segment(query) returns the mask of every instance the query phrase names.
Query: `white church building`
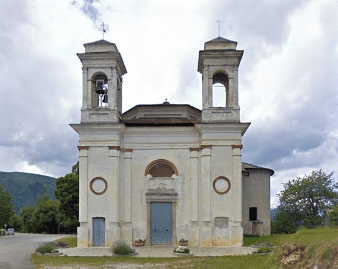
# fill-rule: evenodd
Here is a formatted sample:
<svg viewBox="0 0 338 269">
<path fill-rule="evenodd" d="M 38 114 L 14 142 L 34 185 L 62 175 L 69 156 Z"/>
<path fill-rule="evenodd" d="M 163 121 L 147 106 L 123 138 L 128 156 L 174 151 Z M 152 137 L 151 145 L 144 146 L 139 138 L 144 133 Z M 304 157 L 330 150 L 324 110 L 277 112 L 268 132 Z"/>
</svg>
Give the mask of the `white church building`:
<svg viewBox="0 0 338 269">
<path fill-rule="evenodd" d="M 187 104 L 171 104 L 167 102 L 151 105 L 137 105 L 122 114 L 122 78 L 127 72 L 124 62 L 115 44 L 104 40 L 84 44 L 85 52 L 77 54 L 83 65 L 83 94 L 80 123 L 70 125 L 79 135 L 79 208 L 78 247 L 110 246 L 117 241 L 125 241 L 130 244 L 139 239 L 146 240 L 146 245 L 165 244 L 176 245 L 180 239 L 188 240 L 189 246 L 242 246 L 244 234 L 270 235 L 270 177 L 274 172 L 270 169 L 260 167 L 241 162 L 242 137 L 251 123 L 240 122 L 240 108 L 238 104 L 238 69 L 244 51 L 235 49 L 238 43 L 219 37 L 204 44 L 204 50 L 199 51 L 198 70 L 202 75 L 202 90 L 196 89 L 196 94 L 202 94 L 202 111 Z M 223 107 L 213 107 L 213 86 L 217 83 L 223 84 L 225 91 L 225 103 Z"/>
</svg>

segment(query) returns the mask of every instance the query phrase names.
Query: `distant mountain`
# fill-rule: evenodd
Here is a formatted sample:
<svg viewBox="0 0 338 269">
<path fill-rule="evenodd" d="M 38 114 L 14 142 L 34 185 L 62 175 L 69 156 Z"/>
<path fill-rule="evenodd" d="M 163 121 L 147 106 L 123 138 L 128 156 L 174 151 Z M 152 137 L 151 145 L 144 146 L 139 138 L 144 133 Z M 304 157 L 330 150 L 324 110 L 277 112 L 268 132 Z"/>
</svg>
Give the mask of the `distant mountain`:
<svg viewBox="0 0 338 269">
<path fill-rule="evenodd" d="M 278 209 L 277 208 L 273 208 L 271 209 L 270 210 L 270 218 L 273 219 L 274 219 L 274 216 L 278 213 Z"/>
<path fill-rule="evenodd" d="M 22 207 L 36 204 L 36 197 L 43 194 L 43 187 L 46 186 L 48 195 L 49 193 L 51 199 L 55 199 L 54 191 L 56 188 L 55 182 L 56 178 L 51 177 L 42 175 L 27 173 L 17 172 L 0 172 L 0 183 L 8 192 L 13 198 L 13 201 L 15 205 L 14 210 L 19 214 L 21 206 Z"/>
</svg>

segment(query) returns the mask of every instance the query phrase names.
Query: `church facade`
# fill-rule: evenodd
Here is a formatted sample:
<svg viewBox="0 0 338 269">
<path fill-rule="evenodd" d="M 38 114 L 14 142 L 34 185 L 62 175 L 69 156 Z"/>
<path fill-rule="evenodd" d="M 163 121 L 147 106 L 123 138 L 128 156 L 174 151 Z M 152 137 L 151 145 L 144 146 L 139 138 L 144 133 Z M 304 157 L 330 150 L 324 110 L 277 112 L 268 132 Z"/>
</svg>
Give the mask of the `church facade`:
<svg viewBox="0 0 338 269">
<path fill-rule="evenodd" d="M 235 49 L 238 43 L 219 37 L 204 44 L 204 49 L 199 52 L 198 70 L 202 75 L 202 111 L 187 104 L 171 104 L 167 102 L 155 105 L 137 105 L 122 114 L 122 77 L 127 71 L 122 58 L 115 44 L 104 40 L 84 44 L 85 52 L 77 54 L 83 65 L 83 96 L 81 112 L 81 123 L 70 125 L 79 135 L 79 207 L 78 247 L 110 246 L 117 241 L 125 241 L 130 244 L 139 239 L 144 240 L 146 245 L 163 244 L 176 245 L 180 239 L 188 240 L 189 246 L 242 246 L 244 233 L 270 234 L 270 178 L 272 170 L 244 163 L 241 158 L 242 138 L 250 124 L 241 122 L 238 101 L 238 68 L 244 51 Z M 223 107 L 213 107 L 213 86 L 217 83 L 223 85 L 225 90 L 225 103 Z"/>
</svg>

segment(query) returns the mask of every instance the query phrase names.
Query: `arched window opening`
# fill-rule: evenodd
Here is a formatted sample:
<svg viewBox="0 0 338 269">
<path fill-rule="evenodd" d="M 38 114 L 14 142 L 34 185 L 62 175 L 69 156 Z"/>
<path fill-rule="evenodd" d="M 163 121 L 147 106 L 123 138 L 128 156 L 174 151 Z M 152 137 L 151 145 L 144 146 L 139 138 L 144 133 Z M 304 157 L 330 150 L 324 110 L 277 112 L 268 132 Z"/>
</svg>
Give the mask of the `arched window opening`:
<svg viewBox="0 0 338 269">
<path fill-rule="evenodd" d="M 92 81 L 93 83 L 92 105 L 94 107 L 108 107 L 108 80 L 106 75 L 101 73 L 96 75 Z"/>
<path fill-rule="evenodd" d="M 178 175 L 178 173 L 177 169 L 174 164 L 173 165 L 170 161 L 162 159 L 160 159 L 154 161 L 148 165 L 145 171 L 145 175 L 151 174 L 150 175 L 153 177 L 171 177 L 175 174 L 176 175 Z"/>
<path fill-rule="evenodd" d="M 215 73 L 213 77 L 212 91 L 213 97 L 213 107 L 226 107 L 227 105 L 227 99 L 228 91 L 227 93 L 228 85 L 228 78 L 226 74 L 222 73 Z"/>
<path fill-rule="evenodd" d="M 213 101 L 213 107 L 225 107 L 226 105 L 226 89 L 223 84 L 219 83 L 216 83 L 212 85 Z"/>
</svg>

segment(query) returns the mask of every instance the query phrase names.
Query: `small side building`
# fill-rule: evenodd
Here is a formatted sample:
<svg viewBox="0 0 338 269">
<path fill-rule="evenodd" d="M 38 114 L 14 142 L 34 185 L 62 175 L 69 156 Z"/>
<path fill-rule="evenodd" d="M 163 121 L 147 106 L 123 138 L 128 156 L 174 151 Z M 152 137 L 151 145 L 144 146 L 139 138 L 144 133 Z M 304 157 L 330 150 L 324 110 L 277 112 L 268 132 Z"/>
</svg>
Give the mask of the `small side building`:
<svg viewBox="0 0 338 269">
<path fill-rule="evenodd" d="M 243 199 L 242 210 L 243 213 L 242 218 L 242 222 L 244 234 L 270 235 L 271 230 L 270 207 L 270 177 L 274 174 L 273 170 L 246 163 L 243 162 L 242 187 L 242 195 Z"/>
</svg>

